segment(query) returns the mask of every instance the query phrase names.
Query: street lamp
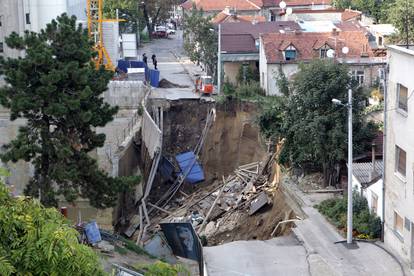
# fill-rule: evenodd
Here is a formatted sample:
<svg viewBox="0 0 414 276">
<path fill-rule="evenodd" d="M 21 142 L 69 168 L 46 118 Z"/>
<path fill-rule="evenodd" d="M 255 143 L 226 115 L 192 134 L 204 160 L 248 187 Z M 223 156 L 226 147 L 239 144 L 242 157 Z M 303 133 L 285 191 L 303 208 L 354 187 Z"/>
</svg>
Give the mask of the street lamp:
<svg viewBox="0 0 414 276">
<path fill-rule="evenodd" d="M 332 99 L 333 104 L 343 106 L 348 108 L 348 190 L 347 188 L 348 194 L 347 217 L 347 244 L 352 244 L 352 235 L 353 227 L 352 216 L 353 212 L 352 207 L 352 168 L 353 155 L 352 150 L 353 146 L 352 135 L 352 90 L 350 87 L 348 90 L 348 103 L 346 104 L 342 103 L 339 99 Z"/>
<path fill-rule="evenodd" d="M 352 235 L 353 229 L 353 206 L 352 200 L 353 202 L 352 193 L 352 174 L 353 174 L 352 170 L 353 154 L 352 149 L 353 151 L 352 128 L 352 89 L 353 88 L 349 87 L 348 92 L 348 103 L 343 103 L 339 100 L 334 98 L 332 101 L 333 104 L 343 106 L 348 108 L 348 187 L 347 191 L 348 193 L 347 216 L 347 241 L 346 239 L 348 245 L 352 244 L 353 239 Z M 343 47 L 341 52 L 346 55 L 350 52 L 348 47 Z M 335 57 L 335 52 L 333 51 L 329 53 L 328 57 Z"/>
</svg>

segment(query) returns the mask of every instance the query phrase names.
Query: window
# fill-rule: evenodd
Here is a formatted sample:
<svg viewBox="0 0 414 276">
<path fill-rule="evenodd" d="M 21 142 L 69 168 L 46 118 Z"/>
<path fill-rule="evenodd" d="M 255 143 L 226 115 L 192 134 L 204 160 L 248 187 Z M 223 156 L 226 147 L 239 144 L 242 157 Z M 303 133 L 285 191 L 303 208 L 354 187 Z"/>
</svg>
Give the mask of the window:
<svg viewBox="0 0 414 276">
<path fill-rule="evenodd" d="M 398 108 L 405 111 L 406 113 L 408 110 L 408 88 L 400 84 L 397 84 L 397 88 Z"/>
<path fill-rule="evenodd" d="M 293 60 L 295 60 L 297 55 L 297 52 L 294 46 L 290 45 L 290 46 L 286 48 L 284 52 L 285 58 L 286 61 Z"/>
<path fill-rule="evenodd" d="M 384 37 L 380 36 L 378 38 L 378 44 L 379 46 L 383 46 L 383 38 Z"/>
<path fill-rule="evenodd" d="M 396 145 L 395 148 L 395 171 L 402 175 L 404 178 L 406 175 L 406 152 L 402 149 Z"/>
<path fill-rule="evenodd" d="M 332 48 L 328 47 L 330 46 L 326 44 L 319 49 L 320 54 L 320 58 L 326 58 L 327 56 L 328 51 Z"/>
<path fill-rule="evenodd" d="M 378 196 L 373 192 L 371 192 L 371 209 L 372 213 L 376 214 L 378 209 Z"/>
<path fill-rule="evenodd" d="M 402 238 L 403 224 L 403 219 L 398 213 L 394 211 L 394 231 L 397 232 Z"/>
<path fill-rule="evenodd" d="M 411 229 L 411 222 L 406 216 L 404 219 L 404 228 L 408 231 L 412 230 Z"/>
<path fill-rule="evenodd" d="M 4 43 L 2 42 L 0 42 L 0 53 L 3 53 L 4 51 Z"/>
<path fill-rule="evenodd" d="M 352 72 L 352 79 L 358 82 L 359 85 L 362 85 L 364 82 L 364 71 L 362 70 L 355 70 L 353 71 Z"/>
<path fill-rule="evenodd" d="M 30 13 L 26 13 L 25 16 L 26 24 L 31 24 L 30 19 Z"/>
</svg>

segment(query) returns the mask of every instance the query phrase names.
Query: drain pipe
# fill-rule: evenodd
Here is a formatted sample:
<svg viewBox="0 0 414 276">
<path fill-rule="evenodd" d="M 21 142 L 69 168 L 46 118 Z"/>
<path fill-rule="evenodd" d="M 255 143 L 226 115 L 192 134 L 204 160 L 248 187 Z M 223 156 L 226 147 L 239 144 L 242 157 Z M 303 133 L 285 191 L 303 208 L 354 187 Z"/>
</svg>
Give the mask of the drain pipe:
<svg viewBox="0 0 414 276">
<path fill-rule="evenodd" d="M 382 81 L 384 92 L 384 119 L 383 140 L 383 159 L 382 186 L 382 222 L 381 241 L 384 242 L 385 228 L 385 197 L 386 183 L 385 185 L 386 177 L 386 154 L 387 146 L 386 148 L 387 142 L 386 144 L 387 132 L 387 109 L 388 107 L 387 102 L 388 98 L 387 91 L 388 90 L 387 83 L 387 77 L 388 65 L 386 65 L 383 71 L 384 72 L 383 77 L 383 83 Z"/>
</svg>

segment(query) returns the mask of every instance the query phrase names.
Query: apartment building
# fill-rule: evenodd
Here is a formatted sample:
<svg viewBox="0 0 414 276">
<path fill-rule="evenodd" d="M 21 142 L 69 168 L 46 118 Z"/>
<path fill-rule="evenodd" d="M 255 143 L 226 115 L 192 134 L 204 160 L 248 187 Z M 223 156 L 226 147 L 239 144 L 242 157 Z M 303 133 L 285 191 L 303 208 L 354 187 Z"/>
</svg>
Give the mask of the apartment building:
<svg viewBox="0 0 414 276">
<path fill-rule="evenodd" d="M 12 50 L 8 48 L 5 42 L 5 38 L 13 32 L 21 34 L 25 31 L 39 32 L 43 28 L 55 17 L 67 11 L 67 0 L 56 0 L 52 1 L 48 0 L 2 0 L 0 3 L 0 55 L 8 57 L 15 57 L 22 53 L 18 51 Z"/>
<path fill-rule="evenodd" d="M 414 167 L 414 80 L 412 76 L 414 69 L 414 49 L 406 49 L 405 47 L 393 46 L 388 46 L 389 66 L 388 89 L 387 97 L 386 130 L 385 173 L 385 213 L 384 240 L 385 244 L 399 254 L 399 256 L 414 268 L 414 181 L 413 177 Z"/>
</svg>

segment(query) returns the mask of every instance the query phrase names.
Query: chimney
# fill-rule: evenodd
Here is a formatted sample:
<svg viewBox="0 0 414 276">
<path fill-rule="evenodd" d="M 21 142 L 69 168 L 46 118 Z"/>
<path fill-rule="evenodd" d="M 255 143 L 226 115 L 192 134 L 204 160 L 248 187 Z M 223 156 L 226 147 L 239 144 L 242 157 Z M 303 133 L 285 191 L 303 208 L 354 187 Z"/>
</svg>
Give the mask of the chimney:
<svg viewBox="0 0 414 276">
<path fill-rule="evenodd" d="M 335 27 L 333 28 L 332 29 L 332 35 L 334 36 L 338 35 L 338 31 L 336 27 Z"/>
<path fill-rule="evenodd" d="M 231 15 L 230 12 L 230 6 L 226 6 L 224 10 L 222 11 L 226 14 Z"/>
<path fill-rule="evenodd" d="M 376 170 L 376 145 L 374 142 L 372 145 L 372 171 L 370 173 L 370 181 L 372 181 L 379 176 L 379 174 Z"/>
</svg>

